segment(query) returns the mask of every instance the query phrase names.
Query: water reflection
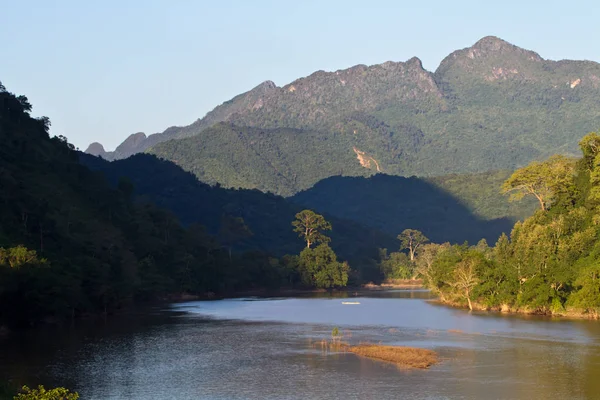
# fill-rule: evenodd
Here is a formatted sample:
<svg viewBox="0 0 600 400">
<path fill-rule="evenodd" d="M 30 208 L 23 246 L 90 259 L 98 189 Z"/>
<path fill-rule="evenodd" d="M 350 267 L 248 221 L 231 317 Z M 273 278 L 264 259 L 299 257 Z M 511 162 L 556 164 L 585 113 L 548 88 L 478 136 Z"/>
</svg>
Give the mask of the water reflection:
<svg viewBox="0 0 600 400">
<path fill-rule="evenodd" d="M 319 295 L 299 298 L 241 299 L 177 304 L 162 312 L 144 312 L 107 321 L 6 339 L 1 344 L 0 373 L 24 383 L 59 384 L 75 388 L 87 399 L 239 399 L 404 398 L 408 399 L 481 398 L 597 398 L 600 393 L 600 325 L 589 321 L 559 321 L 540 318 L 524 318 L 466 312 L 431 304 L 428 291 L 348 293 L 360 305 L 342 305 L 340 297 Z M 428 371 L 407 371 L 350 354 L 325 351 L 314 344 L 330 335 L 333 326 L 339 326 L 349 342 L 367 341 L 428 347 L 439 352 L 444 362 Z"/>
</svg>

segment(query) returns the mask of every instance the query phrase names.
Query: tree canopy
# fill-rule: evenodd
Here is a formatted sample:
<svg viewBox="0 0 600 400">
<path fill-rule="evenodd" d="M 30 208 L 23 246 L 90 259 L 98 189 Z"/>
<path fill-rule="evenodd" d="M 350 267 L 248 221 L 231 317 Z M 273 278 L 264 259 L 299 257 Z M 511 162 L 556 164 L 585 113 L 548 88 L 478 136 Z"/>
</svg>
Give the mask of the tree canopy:
<svg viewBox="0 0 600 400">
<path fill-rule="evenodd" d="M 329 237 L 323 234 L 323 231 L 327 231 L 332 229 L 331 224 L 325 220 L 323 216 L 318 214 L 311 210 L 304 210 L 296 214 L 296 220 L 291 223 L 294 227 L 294 232 L 297 232 L 299 237 L 304 238 L 307 248 L 311 248 L 311 245 L 318 243 L 327 243 L 331 240 Z"/>
<path fill-rule="evenodd" d="M 475 246 L 463 245 L 428 245 L 427 250 L 417 256 L 418 271 L 429 287 L 445 301 L 454 304 L 466 304 L 469 308 L 492 309 L 547 314 L 587 316 L 593 318 L 600 318 L 600 240 L 600 212 L 596 195 L 600 187 L 600 180 L 596 179 L 596 174 L 600 174 L 600 163 L 596 162 L 600 142 L 598 134 L 590 133 L 580 141 L 583 157 L 577 161 L 560 156 L 555 156 L 544 162 L 537 162 L 516 171 L 504 188 L 520 190 L 522 195 L 535 191 L 540 200 L 540 210 L 530 217 L 515 224 L 509 236 L 502 234 L 493 248 L 482 241 Z"/>
<path fill-rule="evenodd" d="M 539 203 L 540 209 L 545 211 L 556 198 L 559 194 L 567 192 L 572 183 L 575 164 L 574 160 L 561 155 L 555 155 L 542 162 L 535 161 L 523 168 L 516 170 L 505 182 L 502 187 L 503 193 L 511 193 L 511 200 L 519 200 L 528 195 L 535 197 Z"/>
</svg>

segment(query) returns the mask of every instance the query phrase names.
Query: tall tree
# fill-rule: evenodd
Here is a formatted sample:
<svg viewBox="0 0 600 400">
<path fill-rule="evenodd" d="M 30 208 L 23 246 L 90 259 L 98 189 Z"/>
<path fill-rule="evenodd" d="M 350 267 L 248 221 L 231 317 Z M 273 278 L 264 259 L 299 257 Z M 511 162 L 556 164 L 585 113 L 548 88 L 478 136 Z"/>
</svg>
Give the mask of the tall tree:
<svg viewBox="0 0 600 400">
<path fill-rule="evenodd" d="M 477 260 L 473 258 L 467 258 L 457 264 L 453 274 L 453 281 L 449 282 L 450 286 L 456 288 L 467 300 L 469 309 L 473 310 L 471 298 L 471 293 L 473 289 L 479 282 L 479 281 L 476 269 L 477 265 Z"/>
<path fill-rule="evenodd" d="M 336 254 L 325 242 L 313 249 L 309 248 L 304 249 L 300 255 L 300 264 L 303 282 L 304 284 L 321 288 L 325 288 L 346 286 L 348 279 L 349 266 L 347 262 L 338 262 Z"/>
<path fill-rule="evenodd" d="M 520 200 L 526 196 L 533 196 L 538 200 L 541 210 L 545 211 L 552 202 L 561 193 L 565 192 L 572 185 L 575 164 L 573 159 L 560 155 L 555 155 L 543 162 L 535 161 L 526 166 L 515 171 L 504 183 L 502 187 L 502 192 L 506 194 L 511 193 L 510 200 Z"/>
<path fill-rule="evenodd" d="M 408 249 L 409 253 L 410 260 L 413 261 L 415 260 L 416 253 L 421 246 L 430 240 L 421 232 L 417 230 L 411 229 L 405 229 L 398 237 L 401 243 L 401 250 Z"/>
<path fill-rule="evenodd" d="M 331 230 L 332 228 L 330 223 L 321 215 L 315 213 L 311 210 L 304 210 L 296 214 L 296 220 L 292 222 L 295 232 L 306 241 L 306 247 L 310 249 L 312 244 L 319 243 L 326 243 L 330 242 L 330 238 L 322 233 L 322 231 Z"/>
</svg>

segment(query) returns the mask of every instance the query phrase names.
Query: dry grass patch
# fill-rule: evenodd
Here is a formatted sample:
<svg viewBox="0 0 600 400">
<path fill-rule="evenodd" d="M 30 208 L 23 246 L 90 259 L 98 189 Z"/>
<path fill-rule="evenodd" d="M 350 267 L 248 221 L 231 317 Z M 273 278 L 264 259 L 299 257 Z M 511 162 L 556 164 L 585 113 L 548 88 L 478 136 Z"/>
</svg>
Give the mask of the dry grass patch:
<svg viewBox="0 0 600 400">
<path fill-rule="evenodd" d="M 402 367 L 418 368 L 425 369 L 433 365 L 437 364 L 439 360 L 436 352 L 426 349 L 397 346 L 389 346 L 373 344 L 361 344 L 354 346 L 348 346 L 346 350 L 361 356 L 394 363 Z"/>
</svg>

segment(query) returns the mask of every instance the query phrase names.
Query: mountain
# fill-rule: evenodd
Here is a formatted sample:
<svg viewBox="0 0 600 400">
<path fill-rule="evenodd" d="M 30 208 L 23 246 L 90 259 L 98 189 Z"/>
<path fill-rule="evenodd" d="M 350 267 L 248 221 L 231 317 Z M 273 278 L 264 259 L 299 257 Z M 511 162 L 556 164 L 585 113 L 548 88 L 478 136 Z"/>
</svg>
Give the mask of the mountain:
<svg viewBox="0 0 600 400">
<path fill-rule="evenodd" d="M 493 244 L 503 232 L 510 232 L 514 222 L 505 217 L 487 220 L 472 214 L 468 207 L 446 191 L 421 178 L 414 177 L 408 178 L 379 174 L 369 178 L 359 177 L 332 177 L 319 182 L 313 187 L 290 198 L 291 201 L 340 218 L 350 219 L 396 236 L 405 229 L 416 229 L 421 231 L 434 242 L 441 243 L 448 241 L 455 243 L 469 242 L 475 243 L 482 238 Z"/>
<path fill-rule="evenodd" d="M 502 232 L 507 232 L 517 218 L 530 215 L 533 203 L 515 207 L 506 201 L 498 202 L 489 194 L 479 192 L 502 182 L 509 173 L 505 171 L 469 176 L 448 176 L 432 181 L 414 177 L 406 178 L 380 174 L 367 178 L 348 178 L 334 177 L 323 180 L 309 190 L 288 199 L 258 190 L 228 189 L 199 182 L 194 175 L 167 161 L 145 154 L 138 154 L 127 159 L 108 162 L 97 157 L 81 154 L 80 161 L 93 170 L 102 171 L 114 186 L 125 176 L 132 182 L 137 198 L 146 199 L 172 211 L 184 224 L 202 223 L 210 234 L 218 234 L 223 215 L 243 218 L 253 234 L 238 244 L 239 249 L 259 249 L 278 256 L 298 253 L 302 246 L 291 229 L 290 223 L 296 213 L 307 207 L 326 215 L 333 225 L 332 244 L 336 252 L 356 266 L 364 278 L 376 279 L 377 273 L 369 263 L 376 258 L 374 250 L 382 246 L 396 251 L 399 244 L 394 238 L 406 228 L 419 229 L 436 242 L 462 243 L 466 241 L 475 242 L 484 237 L 493 243 Z M 459 190 L 469 201 L 464 203 L 451 193 Z M 477 209 L 478 215 L 472 214 L 471 209 Z M 463 179 L 472 185 L 468 188 Z"/>
<path fill-rule="evenodd" d="M 235 247 L 239 250 L 259 250 L 279 257 L 288 254 L 297 254 L 303 249 L 304 244 L 293 231 L 291 223 L 297 213 L 305 208 L 300 205 L 294 204 L 279 196 L 263 193 L 257 190 L 234 190 L 208 185 L 198 181 L 194 175 L 183 170 L 171 162 L 159 159 L 152 155 L 138 154 L 123 160 L 108 162 L 100 158 L 80 153 L 80 162 L 93 170 L 102 172 L 115 187 L 124 176 L 132 183 L 136 197 L 141 200 L 149 201 L 171 211 L 184 225 L 201 224 L 206 228 L 208 234 L 218 235 L 223 216 L 241 217 L 252 232 L 252 236 L 240 240 Z M 332 239 L 332 247 L 344 259 L 351 261 L 354 266 L 371 280 L 376 279 L 379 271 L 368 271 L 367 259 L 376 257 L 378 247 L 398 247 L 395 236 L 353 221 L 341 219 L 331 215 L 327 215 L 334 228 L 330 235 Z"/>
<path fill-rule="evenodd" d="M 131 180 L 121 177 L 109 182 L 103 172 L 93 171 L 80 163 L 80 155 L 64 137 L 49 137 L 50 120 L 46 117 L 34 118 L 30 114 L 32 107 L 26 97 L 13 95 L 0 83 L 0 195 L 0 327 L 26 327 L 45 321 L 72 320 L 75 316 L 99 313 L 107 314 L 138 301 L 185 293 L 201 294 L 205 293 L 224 294 L 242 290 L 288 286 L 298 281 L 293 266 L 256 247 L 249 246 L 237 252 L 230 252 L 236 233 L 229 224 L 226 239 L 213 237 L 194 220 L 183 226 L 173 213 L 144 198 L 135 197 Z M 184 202 L 190 201 L 190 215 L 214 213 L 216 217 L 237 212 L 236 207 L 246 207 L 245 214 L 260 213 L 263 220 L 280 217 L 277 207 L 282 204 L 289 234 L 281 238 L 272 235 L 267 238 L 278 244 L 302 247 L 302 241 L 291 233 L 292 208 L 282 199 L 274 199 L 255 212 L 252 196 L 266 199 L 266 195 L 254 190 L 236 204 L 222 191 L 202 186 L 189 173 L 182 178 L 170 173 L 167 178 L 181 184 L 174 196 Z M 384 243 L 388 235 L 378 234 L 355 223 L 340 224 L 346 248 L 367 249 L 376 254 L 375 241 Z M 180 169 L 168 162 L 160 162 L 144 171 L 147 181 L 167 186 L 160 180 L 168 176 L 160 170 L 164 165 Z M 216 195 L 206 198 L 207 204 L 192 201 L 203 189 L 214 191 Z M 87 155 L 101 163 L 108 163 L 101 159 Z M 187 191 L 192 197 L 179 197 Z"/>
<path fill-rule="evenodd" d="M 544 59 L 534 52 L 520 48 L 495 37 L 485 37 L 470 47 L 454 52 L 444 59 L 434 73 L 425 70 L 418 58 L 369 66 L 360 65 L 333 72 L 319 71 L 281 87 L 267 82 L 222 104 L 189 126 L 168 128 L 164 133 L 147 136 L 140 134 L 129 138 L 113 152 L 102 156 L 107 159 L 119 159 L 136 152 L 147 151 L 172 161 L 209 183 L 218 182 L 226 187 L 256 188 L 287 196 L 309 188 L 317 182 L 332 175 L 368 176 L 378 172 L 402 176 L 426 176 L 505 169 L 510 170 L 555 153 L 575 154 L 577 139 L 583 134 L 600 126 L 600 64 L 588 61 L 553 61 Z"/>
</svg>

